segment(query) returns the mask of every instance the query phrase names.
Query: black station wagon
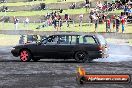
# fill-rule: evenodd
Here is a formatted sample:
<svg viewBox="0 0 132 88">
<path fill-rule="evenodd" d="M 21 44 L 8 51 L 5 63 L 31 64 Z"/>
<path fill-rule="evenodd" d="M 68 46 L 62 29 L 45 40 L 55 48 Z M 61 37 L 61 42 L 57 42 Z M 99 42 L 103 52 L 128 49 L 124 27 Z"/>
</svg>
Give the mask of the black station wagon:
<svg viewBox="0 0 132 88">
<path fill-rule="evenodd" d="M 30 61 L 32 59 L 33 61 L 37 61 L 41 59 L 51 59 L 49 58 L 54 59 L 74 59 L 78 62 L 84 62 L 86 61 L 91 62 L 93 59 L 102 58 L 108 57 L 108 54 L 107 43 L 103 36 L 99 35 L 91 35 L 93 34 L 85 35 L 67 34 L 59 34 L 57 35 L 52 35 L 47 37 L 43 39 L 39 42 L 35 43 L 24 44 L 13 47 L 13 49 L 11 51 L 12 55 L 16 57 L 20 56 L 21 61 L 26 62 Z"/>
</svg>

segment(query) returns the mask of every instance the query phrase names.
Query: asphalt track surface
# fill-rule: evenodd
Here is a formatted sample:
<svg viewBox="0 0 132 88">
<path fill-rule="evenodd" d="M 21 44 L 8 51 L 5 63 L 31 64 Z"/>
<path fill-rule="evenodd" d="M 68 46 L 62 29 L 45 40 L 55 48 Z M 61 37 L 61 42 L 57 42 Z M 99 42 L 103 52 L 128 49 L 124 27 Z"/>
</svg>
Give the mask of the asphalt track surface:
<svg viewBox="0 0 132 88">
<path fill-rule="evenodd" d="M 0 47 L 0 88 L 100 88 L 132 88 L 132 82 L 127 84 L 87 84 L 81 85 L 77 84 L 76 79 L 76 71 L 79 66 L 81 66 L 85 68 L 88 73 L 110 74 L 130 74 L 132 77 L 132 47 L 127 45 L 111 45 L 110 43 L 110 52 L 109 50 L 110 56 L 111 57 L 102 59 L 95 60 L 91 63 L 77 63 L 73 60 L 59 60 L 51 59 L 53 60 L 44 59 L 46 60 L 41 60 L 38 62 L 20 62 L 20 59 L 12 56 L 10 52 L 10 51 L 12 47 L 11 46 L 5 47 Z"/>
</svg>

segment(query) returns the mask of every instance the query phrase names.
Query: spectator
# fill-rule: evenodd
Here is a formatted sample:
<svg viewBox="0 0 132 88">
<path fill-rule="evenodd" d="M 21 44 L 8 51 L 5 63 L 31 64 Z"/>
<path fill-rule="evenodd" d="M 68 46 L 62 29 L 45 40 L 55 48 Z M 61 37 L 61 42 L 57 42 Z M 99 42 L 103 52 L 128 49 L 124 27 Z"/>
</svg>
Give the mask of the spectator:
<svg viewBox="0 0 132 88">
<path fill-rule="evenodd" d="M 76 5 L 76 3 L 72 3 L 70 6 L 71 9 L 75 9 Z"/>
<path fill-rule="evenodd" d="M 61 31 L 62 22 L 62 18 L 59 14 L 58 12 L 58 15 L 56 17 L 58 21 L 58 25 L 57 32 L 59 27 Z"/>
<path fill-rule="evenodd" d="M 90 16 L 89 17 L 91 21 L 92 24 L 93 20 L 94 11 L 93 8 L 90 12 Z"/>
<path fill-rule="evenodd" d="M 89 7 L 90 9 L 90 4 L 89 0 L 85 0 L 86 5 L 85 3 L 86 12 Z"/>
<path fill-rule="evenodd" d="M 103 5 L 102 4 L 100 1 L 98 2 L 97 3 L 97 8 L 100 10 L 102 10 Z"/>
<path fill-rule="evenodd" d="M 63 11 L 63 9 L 59 9 L 59 12 L 62 13 Z"/>
<path fill-rule="evenodd" d="M 128 14 L 127 18 L 127 22 L 128 22 L 132 23 L 132 14 Z"/>
<path fill-rule="evenodd" d="M 119 32 L 120 20 L 119 16 L 117 16 L 116 19 L 116 32 Z"/>
<path fill-rule="evenodd" d="M 26 26 L 27 28 L 28 29 L 29 22 L 29 18 L 27 16 L 24 23 L 25 28 Z"/>
<path fill-rule="evenodd" d="M 130 0 L 128 1 L 128 5 L 131 5 L 132 3 L 132 1 Z"/>
<path fill-rule="evenodd" d="M 97 16 L 94 17 L 95 25 L 95 31 L 93 32 L 97 32 L 97 31 L 99 20 Z"/>
<path fill-rule="evenodd" d="M 51 26 L 52 25 L 52 21 L 51 17 L 47 20 L 48 22 L 48 26 Z"/>
<path fill-rule="evenodd" d="M 22 35 L 21 35 L 19 40 L 19 44 L 24 44 L 24 37 L 26 36 Z"/>
<path fill-rule="evenodd" d="M 52 23 L 56 31 L 56 28 L 58 31 L 57 26 L 57 18 L 56 16 L 53 20 L 53 23 Z"/>
<path fill-rule="evenodd" d="M 125 17 L 122 17 L 121 21 L 122 27 L 122 34 L 124 32 L 125 28 Z"/>
<path fill-rule="evenodd" d="M 18 28 L 19 19 L 14 16 L 15 17 L 13 17 L 15 30 L 19 29 Z"/>
<path fill-rule="evenodd" d="M 69 21 L 71 20 L 68 14 L 65 14 L 65 19 L 67 26 L 68 28 L 69 26 Z"/>
<path fill-rule="evenodd" d="M 107 18 L 106 21 L 106 32 L 111 32 L 110 26 L 111 24 L 111 22 L 109 18 Z"/>
<path fill-rule="evenodd" d="M 102 14 L 102 22 L 103 24 L 106 19 L 106 15 L 104 14 Z"/>
<path fill-rule="evenodd" d="M 79 17 L 79 26 L 82 26 L 83 14 L 80 14 Z"/>
<path fill-rule="evenodd" d="M 115 30 L 116 20 L 115 21 L 115 16 L 114 14 L 111 18 L 113 23 L 113 32 Z"/>
<path fill-rule="evenodd" d="M 108 3 L 108 11 L 112 11 L 112 4 L 110 3 Z"/>
</svg>

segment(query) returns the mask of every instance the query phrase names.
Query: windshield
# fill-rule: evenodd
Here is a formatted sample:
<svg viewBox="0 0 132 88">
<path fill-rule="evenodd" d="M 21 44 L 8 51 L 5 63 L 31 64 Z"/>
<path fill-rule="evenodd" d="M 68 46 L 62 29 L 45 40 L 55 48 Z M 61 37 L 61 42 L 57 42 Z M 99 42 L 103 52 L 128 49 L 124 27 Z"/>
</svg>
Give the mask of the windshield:
<svg viewBox="0 0 132 88">
<path fill-rule="evenodd" d="M 105 39 L 102 35 L 99 35 L 97 36 L 101 44 L 102 45 L 106 45 L 107 43 L 107 41 Z"/>
</svg>

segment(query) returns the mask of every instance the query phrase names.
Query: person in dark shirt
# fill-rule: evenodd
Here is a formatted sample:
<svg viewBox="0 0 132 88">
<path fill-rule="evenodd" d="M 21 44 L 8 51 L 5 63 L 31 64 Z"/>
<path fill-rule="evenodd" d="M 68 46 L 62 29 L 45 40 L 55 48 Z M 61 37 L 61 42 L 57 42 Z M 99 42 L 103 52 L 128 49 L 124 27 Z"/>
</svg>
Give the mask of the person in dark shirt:
<svg viewBox="0 0 132 88">
<path fill-rule="evenodd" d="M 93 32 L 97 32 L 98 25 L 99 21 L 99 18 L 96 16 L 94 20 L 95 22 L 95 31 Z"/>
<path fill-rule="evenodd" d="M 119 32 L 120 20 L 119 16 L 117 17 L 116 18 L 116 32 Z"/>
</svg>

